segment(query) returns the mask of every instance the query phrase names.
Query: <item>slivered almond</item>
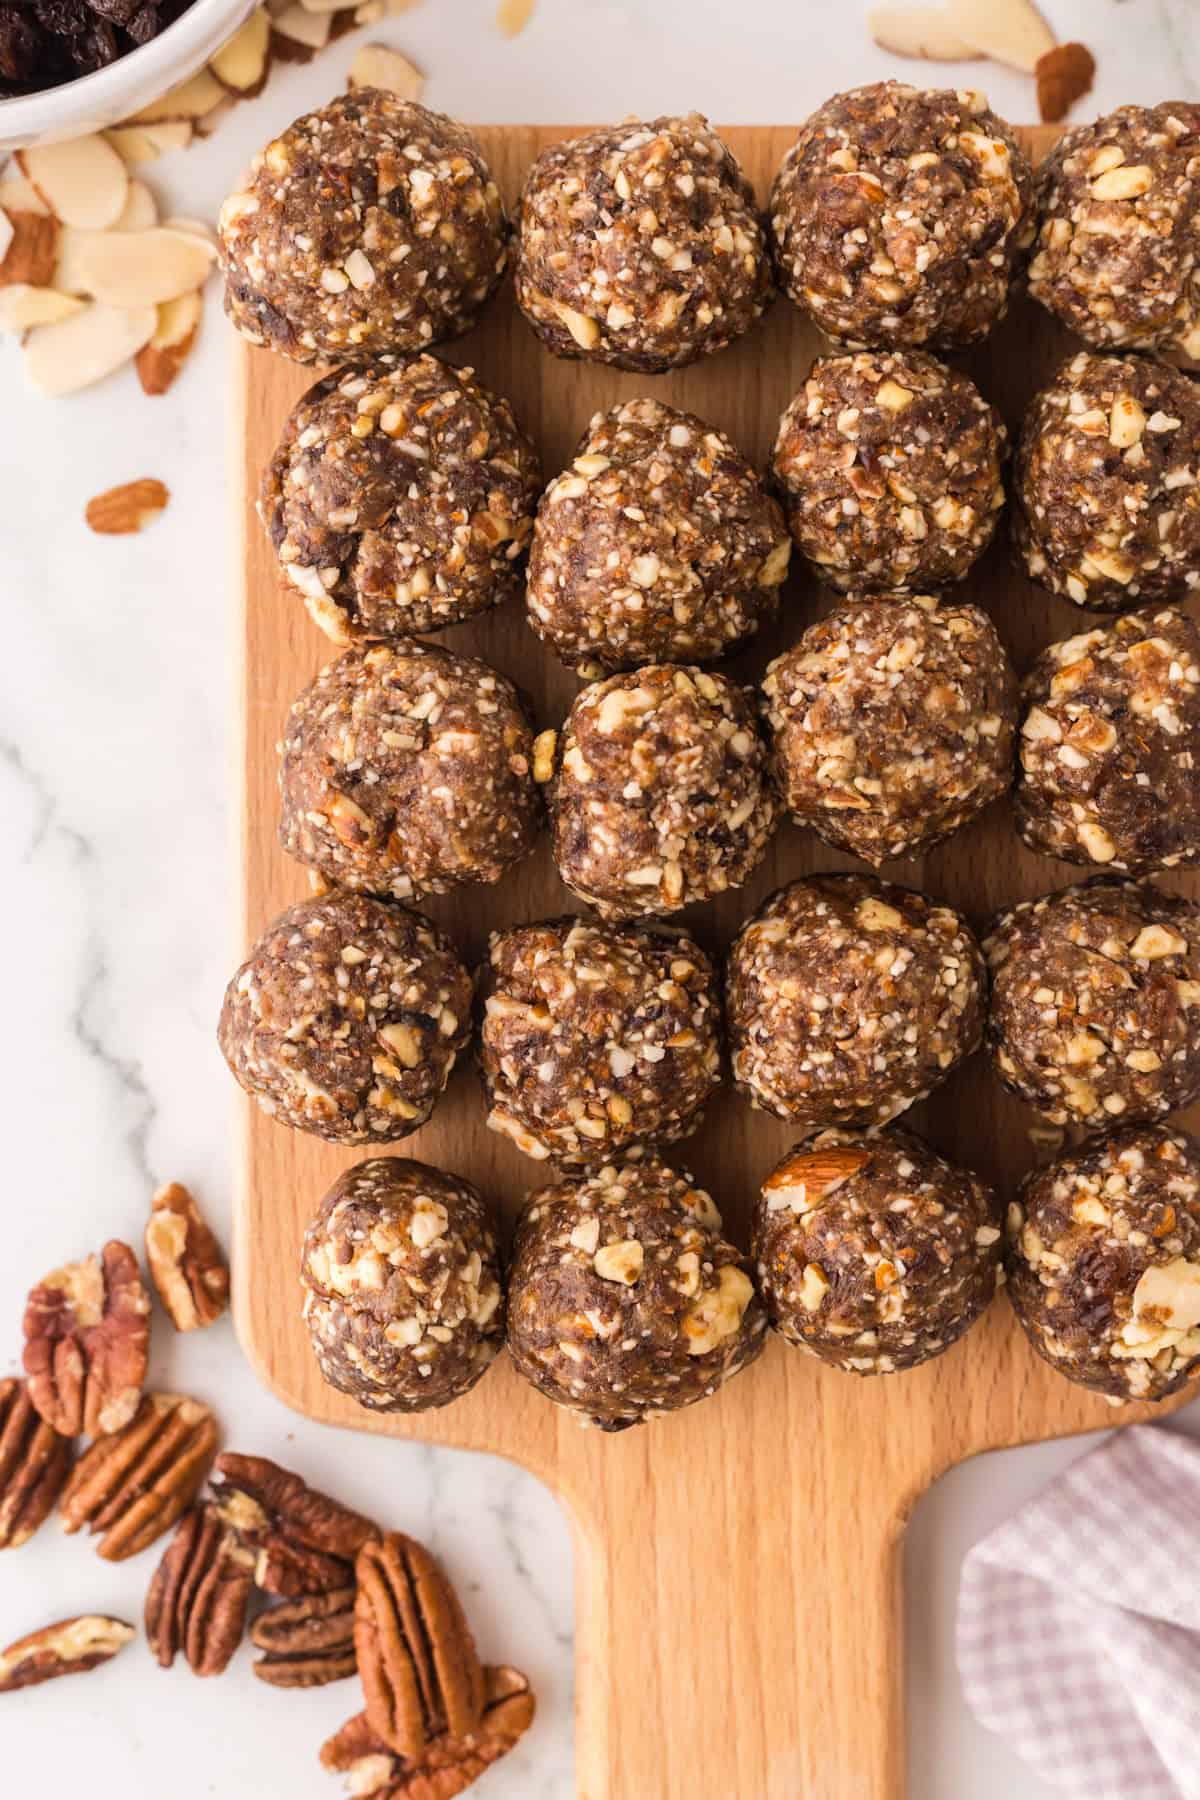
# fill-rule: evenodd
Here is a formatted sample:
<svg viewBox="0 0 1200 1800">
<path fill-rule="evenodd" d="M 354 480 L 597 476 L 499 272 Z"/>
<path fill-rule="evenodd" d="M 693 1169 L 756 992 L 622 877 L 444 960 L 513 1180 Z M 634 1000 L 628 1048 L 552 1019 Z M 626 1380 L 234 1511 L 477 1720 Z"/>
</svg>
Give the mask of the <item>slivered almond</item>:
<svg viewBox="0 0 1200 1800">
<path fill-rule="evenodd" d="M 53 282 L 60 229 L 57 220 L 47 214 L 16 211 L 4 214 L 12 230 L 0 267 L 0 287 L 15 284 L 43 287 Z"/>
<path fill-rule="evenodd" d="M 1055 35 L 1030 0 L 948 0 L 946 11 L 951 28 L 973 44 L 978 52 L 1007 66 L 1032 75 L 1040 58 L 1055 46 Z"/>
<path fill-rule="evenodd" d="M 301 46 L 310 53 L 322 49 L 328 44 L 332 30 L 332 15 L 328 13 L 311 13 L 302 4 L 293 3 L 272 18 L 273 31 L 293 43 Z"/>
<path fill-rule="evenodd" d="M 85 302 L 51 287 L 33 286 L 26 284 L 14 284 L 0 290 L 0 331 L 23 332 L 36 326 L 54 323 L 80 310 Z"/>
<path fill-rule="evenodd" d="M 972 59 L 980 55 L 976 47 L 957 30 L 942 7 L 878 7 L 868 14 L 867 22 L 870 35 L 878 46 L 898 56 L 936 61 L 959 61 Z"/>
<path fill-rule="evenodd" d="M 78 247 L 78 278 L 83 289 L 105 304 L 122 307 L 152 307 L 201 287 L 209 272 L 214 254 L 210 245 L 193 233 L 157 228 L 138 233 L 97 233 Z"/>
<path fill-rule="evenodd" d="M 66 319 L 31 329 L 24 346 L 24 363 L 32 384 L 45 395 L 62 396 L 99 382 L 134 356 L 153 334 L 158 318 L 153 306 L 131 309 L 94 304 L 86 305 Z"/>
<path fill-rule="evenodd" d="M 186 120 L 174 120 L 145 125 L 125 125 L 112 128 L 104 133 L 105 140 L 116 152 L 127 167 L 157 160 L 165 152 L 186 147 L 190 143 L 193 133 L 193 124 Z"/>
<path fill-rule="evenodd" d="M 169 499 L 169 492 L 163 483 L 153 478 L 142 478 L 113 488 L 96 496 L 87 503 L 84 516 L 88 525 L 97 534 L 128 534 L 138 532 L 165 508 Z"/>
<path fill-rule="evenodd" d="M 217 247 L 217 238 L 213 227 L 203 220 L 184 215 L 171 215 L 162 221 L 164 229 L 194 235 L 210 245 L 215 253 Z"/>
<path fill-rule="evenodd" d="M 195 343 L 202 310 L 202 301 L 199 292 L 192 291 L 158 306 L 158 323 L 150 342 L 139 351 L 136 360 L 137 374 L 143 390 L 148 396 L 162 396 L 172 386 Z"/>
<path fill-rule="evenodd" d="M 208 68 L 203 69 L 186 81 L 178 85 L 130 117 L 126 123 L 134 126 L 176 121 L 197 121 L 205 117 L 227 98 L 227 90 Z"/>
<path fill-rule="evenodd" d="M 496 25 L 502 34 L 510 38 L 518 35 L 528 24 L 535 9 L 536 0 L 498 0 L 495 18 Z"/>
<path fill-rule="evenodd" d="M 34 146 L 17 152 L 18 166 L 57 218 L 67 225 L 101 230 L 115 223 L 124 209 L 128 180 L 124 164 L 110 144 L 97 134 L 71 140 Z"/>
<path fill-rule="evenodd" d="M 377 44 L 365 44 L 356 54 L 347 76 L 347 86 L 351 91 L 362 87 L 378 88 L 393 92 L 403 99 L 414 101 L 419 99 L 424 89 L 424 76 L 404 55 L 388 46 Z"/>
<path fill-rule="evenodd" d="M 150 191 L 142 181 L 132 177 L 128 183 L 126 202 L 122 212 L 111 229 L 122 231 L 144 231 L 158 224 L 157 206 Z"/>
<path fill-rule="evenodd" d="M 209 71 L 223 88 L 239 96 L 248 98 L 257 95 L 265 84 L 269 63 L 271 20 L 264 9 L 258 8 L 236 34 L 209 61 Z"/>
</svg>

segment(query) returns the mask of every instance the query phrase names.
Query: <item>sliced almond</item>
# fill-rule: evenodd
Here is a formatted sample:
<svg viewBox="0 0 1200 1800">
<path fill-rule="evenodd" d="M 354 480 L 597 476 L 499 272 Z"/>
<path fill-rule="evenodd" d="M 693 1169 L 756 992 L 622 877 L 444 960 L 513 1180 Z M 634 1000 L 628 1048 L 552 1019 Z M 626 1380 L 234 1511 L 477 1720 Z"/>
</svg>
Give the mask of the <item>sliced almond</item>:
<svg viewBox="0 0 1200 1800">
<path fill-rule="evenodd" d="M 185 215 L 171 215 L 163 220 L 163 228 L 196 236 L 210 245 L 215 252 L 217 248 L 217 238 L 215 230 L 206 221 Z"/>
<path fill-rule="evenodd" d="M 869 33 L 878 46 L 898 56 L 938 61 L 961 61 L 978 58 L 979 50 L 958 32 L 943 7 L 885 7 L 872 10 L 867 19 Z"/>
<path fill-rule="evenodd" d="M 195 343 L 202 311 L 201 294 L 193 292 L 175 298 L 158 306 L 158 322 L 152 338 L 138 353 L 136 360 L 137 374 L 144 392 L 150 396 L 162 396 L 172 386 Z"/>
<path fill-rule="evenodd" d="M 15 284 L 38 286 L 50 285 L 53 281 L 60 230 L 57 220 L 45 213 L 15 212 L 2 214 L 11 230 L 0 265 L 0 287 Z"/>
<path fill-rule="evenodd" d="M 271 22 L 266 10 L 258 8 L 236 34 L 210 59 L 209 70 L 218 83 L 226 90 L 242 97 L 252 97 L 260 92 L 265 83 L 269 61 Z"/>
<path fill-rule="evenodd" d="M 214 253 L 208 242 L 191 232 L 158 228 L 138 233 L 98 233 L 80 244 L 78 254 L 78 279 L 83 289 L 108 306 L 151 307 L 201 287 L 209 273 Z"/>
<path fill-rule="evenodd" d="M 518 35 L 529 23 L 535 8 L 536 0 L 498 0 L 495 17 L 496 26 L 501 33 L 510 38 Z"/>
<path fill-rule="evenodd" d="M 272 18 L 273 30 L 282 37 L 310 52 L 322 49 L 328 44 L 332 30 L 332 15 L 309 13 L 302 4 L 293 3 Z"/>
<path fill-rule="evenodd" d="M 89 293 L 83 273 L 83 264 L 87 248 L 93 239 L 102 234 L 71 228 L 63 228 L 58 235 L 56 256 L 51 285 L 69 295 L 85 295 Z"/>
<path fill-rule="evenodd" d="M 128 181 L 125 166 L 113 147 L 97 134 L 66 141 L 32 146 L 17 153 L 18 166 L 59 220 L 67 225 L 101 230 L 115 223 L 124 209 Z"/>
<path fill-rule="evenodd" d="M 364 87 L 385 89 L 408 101 L 418 100 L 424 89 L 424 76 L 405 56 L 390 47 L 378 44 L 366 44 L 359 49 L 351 65 L 347 79 L 348 88 L 352 91 Z"/>
<path fill-rule="evenodd" d="M 144 231 L 158 224 L 158 209 L 150 190 L 140 179 L 131 178 L 128 183 L 125 208 L 111 229 L 122 231 Z"/>
<path fill-rule="evenodd" d="M 31 183 L 17 171 L 14 163 L 12 171 L 0 181 L 0 208 L 9 213 L 22 211 L 49 216 L 50 209 Z"/>
<path fill-rule="evenodd" d="M 1038 62 L 1055 44 L 1054 33 L 1030 0 L 948 0 L 946 9 L 949 25 L 982 54 L 1007 66 L 1032 74 Z"/>
<path fill-rule="evenodd" d="M 153 478 L 142 478 L 113 488 L 92 498 L 85 507 L 85 518 L 89 527 L 98 534 L 117 535 L 138 532 L 165 508 L 169 500 L 169 492 L 162 482 Z"/>
<path fill-rule="evenodd" d="M 132 309 L 118 308 L 94 303 L 83 307 L 70 317 L 31 330 L 24 345 L 24 363 L 32 384 L 45 395 L 60 396 L 78 391 L 101 380 L 131 359 L 153 334 L 158 319 L 153 306 Z"/>
<path fill-rule="evenodd" d="M 172 121 L 196 121 L 204 118 L 226 99 L 227 91 L 209 68 L 203 68 L 184 83 L 178 85 L 131 117 L 126 123 L 133 125 L 144 125 Z"/>
<path fill-rule="evenodd" d="M 14 284 L 0 291 L 0 330 L 11 332 L 22 332 L 40 325 L 51 324 L 68 317 L 82 308 L 84 301 L 51 287 Z"/>
<path fill-rule="evenodd" d="M 108 130 L 104 135 L 107 142 L 116 152 L 127 167 L 157 160 L 166 151 L 187 147 L 194 133 L 191 121 L 177 120 L 145 125 L 123 125 Z"/>
</svg>

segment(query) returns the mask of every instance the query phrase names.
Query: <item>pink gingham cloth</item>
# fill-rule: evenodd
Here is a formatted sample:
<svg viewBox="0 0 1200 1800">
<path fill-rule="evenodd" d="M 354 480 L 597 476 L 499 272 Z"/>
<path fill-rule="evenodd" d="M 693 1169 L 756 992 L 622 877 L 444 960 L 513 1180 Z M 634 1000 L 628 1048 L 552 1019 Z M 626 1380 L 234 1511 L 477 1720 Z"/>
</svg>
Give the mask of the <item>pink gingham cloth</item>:
<svg viewBox="0 0 1200 1800">
<path fill-rule="evenodd" d="M 1007 1522 L 973 1547 L 964 1560 L 958 1600 L 955 1649 L 966 1698 L 977 1719 L 1004 1739 L 1048 1783 L 1087 1800 L 1200 1800 L 1200 1445 L 1156 1427 L 1130 1426 L 1078 1460 Z"/>
</svg>

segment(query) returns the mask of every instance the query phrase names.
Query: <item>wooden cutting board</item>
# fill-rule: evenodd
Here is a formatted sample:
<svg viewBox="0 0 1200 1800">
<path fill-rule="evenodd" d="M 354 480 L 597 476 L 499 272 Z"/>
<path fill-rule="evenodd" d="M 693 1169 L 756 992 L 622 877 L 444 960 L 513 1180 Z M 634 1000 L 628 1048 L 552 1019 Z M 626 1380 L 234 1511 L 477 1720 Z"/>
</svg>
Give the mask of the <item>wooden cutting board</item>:
<svg viewBox="0 0 1200 1800">
<path fill-rule="evenodd" d="M 308 1347 L 294 1274 L 304 1222 L 351 1155 L 277 1125 L 244 1102 L 236 1218 L 236 1311 L 242 1343 L 261 1379 L 295 1409 L 320 1421 L 506 1455 L 544 1479 L 570 1510 L 577 1542 L 578 1796 L 594 1800 L 893 1800 L 905 1790 L 898 1542 L 913 1502 L 940 1473 L 971 1454 L 1148 1417 L 1146 1408 L 1113 1409 L 1061 1379 L 1028 1350 L 1003 1297 L 952 1352 L 909 1375 L 863 1380 L 830 1370 L 772 1340 L 760 1362 L 710 1402 L 617 1437 L 583 1429 L 517 1379 L 503 1357 L 473 1393 L 445 1411 L 409 1419 L 368 1414 L 322 1384 Z M 288 703 L 333 652 L 292 593 L 282 593 L 252 501 L 289 407 L 313 377 L 260 349 L 240 352 L 237 491 L 244 577 L 242 927 L 247 944 L 279 910 L 307 893 L 305 873 L 277 850 L 276 744 Z M 504 290 L 477 331 L 448 350 L 508 397 L 541 450 L 547 478 L 563 466 L 594 409 L 648 390 L 723 427 L 757 464 L 765 462 L 780 414 L 823 345 L 785 300 L 744 342 L 700 367 L 654 379 L 554 360 L 539 347 Z M 997 906 L 1066 884 L 1080 873 L 1025 852 L 1002 802 L 925 860 L 885 872 L 957 905 L 980 926 Z M 907 1119 L 946 1153 L 976 1166 L 1006 1197 L 1032 1160 L 1030 1114 L 1002 1093 L 979 1057 Z M 463 1066 L 429 1126 L 395 1149 L 470 1176 L 509 1218 L 546 1173 L 487 1130 L 476 1073 Z M 724 1090 L 698 1136 L 673 1154 L 713 1191 L 732 1235 L 744 1244 L 750 1196 L 796 1134 Z M 572 910 L 545 849 L 495 887 L 432 901 L 428 909 L 474 961 L 491 929 Z M 1041 311 L 1021 301 L 991 341 L 965 364 L 1013 429 L 1029 396 L 1070 346 Z M 518 605 L 444 634 L 440 641 L 490 660 L 532 694 L 540 724 L 558 723 L 579 686 L 532 637 Z M 989 608 L 1020 669 L 1041 646 L 1085 627 L 1080 612 L 1027 584 L 1000 543 L 964 588 Z M 787 824 L 751 886 L 684 918 L 710 950 L 723 948 L 741 921 L 783 880 L 852 862 Z M 786 590 L 781 624 L 731 667 L 748 681 L 831 602 L 799 571 Z M 479 132 L 505 195 L 512 200 L 534 155 L 564 130 L 496 127 Z M 762 197 L 795 130 L 783 126 L 725 132 Z M 513 1618 L 506 1654 L 521 1662 L 521 1619 Z M 1025 140 L 1042 154 L 1055 133 L 1037 128 Z"/>
</svg>

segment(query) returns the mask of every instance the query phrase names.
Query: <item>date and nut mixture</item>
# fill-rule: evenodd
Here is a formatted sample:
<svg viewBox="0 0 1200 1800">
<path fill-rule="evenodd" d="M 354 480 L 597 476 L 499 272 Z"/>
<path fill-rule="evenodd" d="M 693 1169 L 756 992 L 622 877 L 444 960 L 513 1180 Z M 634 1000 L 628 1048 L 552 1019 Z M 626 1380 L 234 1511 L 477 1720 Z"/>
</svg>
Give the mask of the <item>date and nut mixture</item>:
<svg viewBox="0 0 1200 1800">
<path fill-rule="evenodd" d="M 1008 1292 L 1016 1315 L 1034 1349 L 1063 1375 L 1116 1401 L 1160 1400 L 1178 1390 L 1200 1366 L 1200 1150 L 1189 1136 L 1160 1127 L 1127 1127 L 1029 1175 L 1009 1209 L 1007 1239 Z"/>
<path fill-rule="evenodd" d="M 794 881 L 771 896 L 742 929 L 730 950 L 726 975 L 726 1019 L 735 1081 L 756 1107 L 812 1129 L 833 1124 L 867 1128 L 885 1124 L 932 1091 L 981 1042 L 986 976 L 978 945 L 961 914 L 916 892 L 861 874 L 825 874 Z"/>
<path fill-rule="evenodd" d="M 1055 1123 L 1109 1131 L 1117 1124 L 1156 1120 L 1200 1097 L 1200 904 L 1133 881 L 1101 875 L 1084 884 L 1023 903 L 998 917 L 983 945 L 993 980 L 987 1039 L 995 1070 L 1004 1085 Z"/>
<path fill-rule="evenodd" d="M 1193 102 L 1169 102 L 1147 108 L 1128 104 L 1092 123 L 1068 129 L 1040 167 L 1038 174 L 1038 231 L 1028 271 L 1028 291 L 1068 329 L 1096 348 L 1180 349 L 1193 358 L 1200 355 L 1200 233 L 1196 224 L 1200 197 L 1200 107 Z"/>
<path fill-rule="evenodd" d="M 760 1354 L 767 1322 L 742 1253 L 721 1238 L 721 1217 L 710 1196 L 681 1174 L 651 1159 L 619 1167 L 612 1165 L 533 1193 L 518 1224 L 509 1281 L 509 1352 L 517 1372 L 548 1398 L 605 1431 L 617 1431 L 696 1402 L 712 1393 Z"/>
<path fill-rule="evenodd" d="M 219 1042 L 233 1075 L 264 1111 L 282 1123 L 335 1142 L 350 1144 L 393 1141 L 408 1135 L 427 1121 L 471 1032 L 472 978 L 447 938 L 422 916 L 354 893 L 337 891 L 291 906 L 266 929 L 228 986 L 219 1024 Z"/>
<path fill-rule="evenodd" d="M 843 592 L 901 593 L 939 587 L 962 579 L 989 544 L 1004 504 L 1002 473 L 1008 435 L 1002 422 L 968 377 L 915 350 L 869 351 L 819 358 L 783 415 L 773 452 L 772 474 L 783 499 L 792 536 L 816 576 Z"/>
<path fill-rule="evenodd" d="M 313 385 L 294 408 L 261 484 L 258 508 L 286 582 L 299 592 L 313 621 L 338 644 L 436 631 L 476 615 L 517 592 L 520 585 L 519 561 L 531 533 L 542 477 L 536 450 L 518 426 L 509 403 L 476 381 L 471 368 L 458 368 L 428 354 L 339 371 Z"/>
<path fill-rule="evenodd" d="M 1050 646 L 1036 661 L 1023 686 L 1024 713 L 1014 808 L 1018 832 L 1031 849 L 1072 862 L 1133 874 L 1192 867 L 1200 861 L 1200 629 L 1186 613 L 1168 609 L 1125 614 L 1108 625 Z"/>
<path fill-rule="evenodd" d="M 548 488 L 539 505 L 531 548 L 526 601 L 530 625 L 564 662 L 591 676 L 656 660 L 707 662 L 731 653 L 774 616 L 790 556 L 790 541 L 777 503 L 765 493 L 756 473 L 725 435 L 698 418 L 653 399 L 627 400 L 593 417 L 571 464 Z"/>
<path fill-rule="evenodd" d="M 373 1411 L 417 1412 L 445 1405 L 472 1389 L 496 1356 L 504 1339 L 504 1306 L 496 1236 L 481 1194 L 469 1182 L 416 1161 L 384 1156 L 356 1164 L 342 1174 L 320 1204 L 306 1231 L 301 1258 L 303 1314 L 320 1371 L 329 1384 Z"/>
<path fill-rule="evenodd" d="M 585 1168 L 689 1136 L 701 1122 L 704 1105 L 720 1082 L 721 1044 L 718 982 L 711 961 L 687 934 L 665 928 L 610 925 L 569 917 L 493 933 L 480 978 L 479 1057 L 488 1106 L 487 1124 L 529 1156 L 568 1168 Z"/>
<path fill-rule="evenodd" d="M 615 920 L 669 913 L 743 884 L 761 861 L 775 824 L 776 807 L 767 774 L 767 753 L 748 692 L 726 677 L 694 668 L 660 663 L 589 685 L 577 698 L 556 742 L 549 732 L 539 742 L 552 817 L 555 861 L 564 884 L 606 918 Z"/>
<path fill-rule="evenodd" d="M 770 257 L 754 194 L 734 155 L 700 114 L 629 121 L 551 146 L 538 156 L 526 179 L 517 214 L 514 276 L 516 301 L 542 342 L 556 355 L 599 361 L 637 372 L 661 373 L 720 350 L 742 335 L 763 315 L 774 296 Z"/>
<path fill-rule="evenodd" d="M 543 805 L 532 771 L 534 734 L 522 696 L 509 680 L 484 662 L 415 641 L 353 648 L 325 667 L 290 707 L 282 742 L 280 843 L 283 849 L 339 887 L 399 900 L 448 891 L 464 883 L 493 883 L 531 851 L 543 824 Z"/>
<path fill-rule="evenodd" d="M 1101 356 L 1083 350 L 1061 367 L 1052 383 L 1035 397 L 1025 417 L 1015 467 L 1013 525 L 1018 549 L 1030 578 L 1081 607 L 1109 613 L 1185 599 L 1200 588 L 1200 393 L 1194 380 L 1165 364 L 1144 356 Z"/>
<path fill-rule="evenodd" d="M 856 1134 L 828 1130 L 790 1151 L 764 1182 L 753 1216 L 753 1244 L 762 1294 L 773 1326 L 792 1344 L 845 1371 L 868 1376 L 913 1368 L 950 1348 L 982 1314 L 1002 1280 L 1000 1218 L 993 1194 L 976 1175 L 943 1159 L 919 1139 L 906 1133 Z"/>
<path fill-rule="evenodd" d="M 769 207 L 778 276 L 785 293 L 831 337 L 852 346 L 947 346 L 967 344 L 986 335 L 1006 310 L 1013 268 L 1032 237 L 1034 184 L 1031 168 L 1010 127 L 990 110 L 983 95 L 965 90 L 921 90 L 887 80 L 833 96 L 810 117 L 786 156 L 773 186 Z"/>
<path fill-rule="evenodd" d="M 979 813 L 1010 786 L 1017 711 L 1017 681 L 995 627 L 979 607 L 916 596 L 909 600 L 874 597 L 848 601 L 805 631 L 796 645 L 769 665 L 763 684 L 766 723 L 772 739 L 772 771 L 781 799 L 797 824 L 811 828 L 826 842 L 877 866 L 889 859 L 921 855 Z"/>
<path fill-rule="evenodd" d="M 382 89 L 362 87 L 293 122 L 254 158 L 246 184 L 224 200 L 218 224 L 227 316 L 242 335 L 300 362 L 364 364 L 382 352 L 418 351 L 457 336 L 469 327 L 505 272 L 508 226 L 497 187 L 474 135 L 456 121 Z"/>
</svg>

